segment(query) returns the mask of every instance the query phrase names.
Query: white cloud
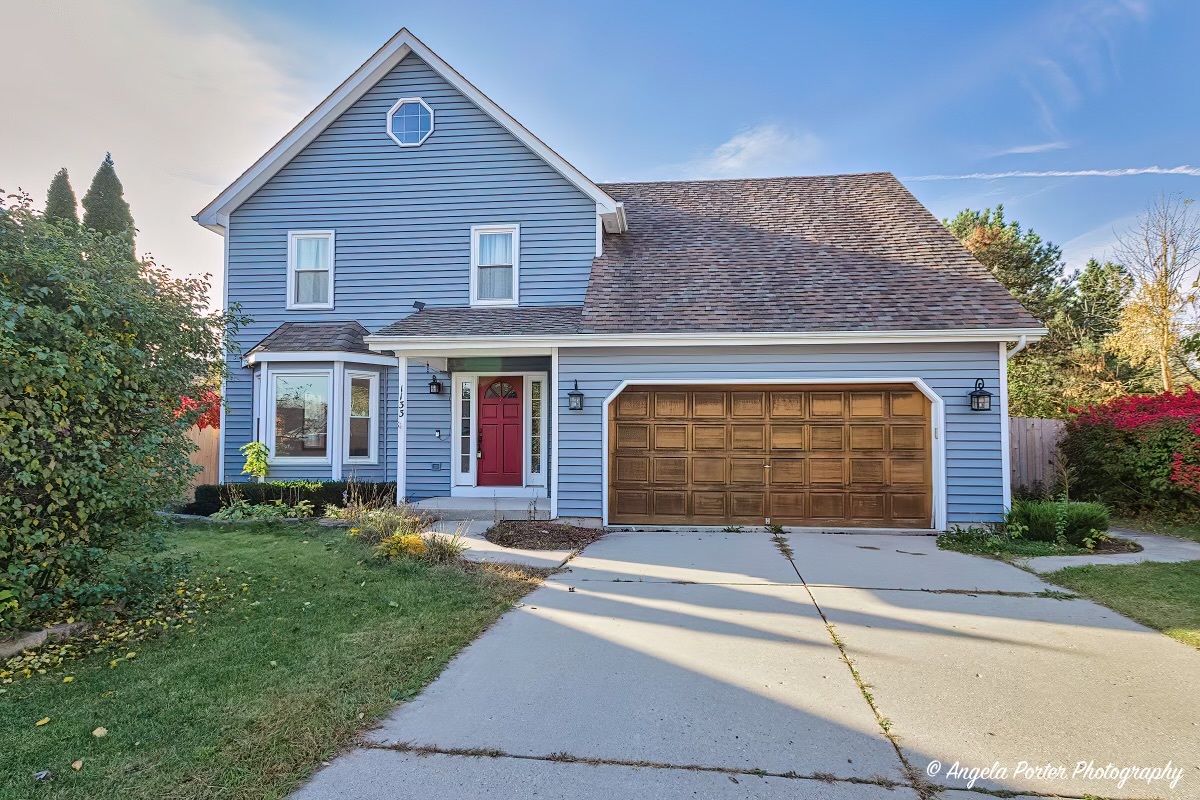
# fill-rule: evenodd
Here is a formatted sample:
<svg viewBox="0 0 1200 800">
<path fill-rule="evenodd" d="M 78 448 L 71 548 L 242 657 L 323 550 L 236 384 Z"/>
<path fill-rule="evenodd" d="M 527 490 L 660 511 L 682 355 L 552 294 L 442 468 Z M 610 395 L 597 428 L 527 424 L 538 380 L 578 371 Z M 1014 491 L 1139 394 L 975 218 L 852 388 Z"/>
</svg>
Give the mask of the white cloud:
<svg viewBox="0 0 1200 800">
<path fill-rule="evenodd" d="M 915 176 L 905 176 L 903 180 L 918 181 L 991 180 L 995 179 L 1016 178 L 1090 177 L 1118 177 L 1142 175 L 1178 175 L 1200 177 L 1200 168 L 1182 164 L 1181 166 L 1165 168 L 1157 166 L 1138 168 L 1063 170 L 984 172 L 960 174 L 935 174 Z"/>
<path fill-rule="evenodd" d="M 1032 144 L 1015 146 L 1000 150 L 992 154 L 993 157 L 1009 155 L 1028 154 L 1036 154 L 1066 149 L 1070 146 L 1064 141 L 1051 141 Z"/>
<path fill-rule="evenodd" d="M 789 131 L 775 124 L 763 124 L 738 133 L 705 156 L 682 166 L 680 170 L 690 177 L 702 178 L 723 177 L 758 177 L 784 174 L 816 159 L 825 150 L 822 141 L 812 133 Z"/>
<path fill-rule="evenodd" d="M 214 274 L 213 304 L 220 303 L 221 239 L 189 218 L 288 130 L 312 103 L 311 90 L 290 80 L 280 52 L 254 38 L 222 12 L 199 6 L 143 0 L 124 0 L 102 3 L 46 2 L 7 4 L 0 32 L 0 48 L 9 64 L 25 65 L 0 71 L 0 95 L 5 98 L 6 120 L 0 127 L 0 189 L 28 191 L 40 207 L 52 174 L 66 165 L 80 200 L 106 151 L 111 151 L 139 230 L 138 252 L 151 254 L 179 274 Z"/>
</svg>

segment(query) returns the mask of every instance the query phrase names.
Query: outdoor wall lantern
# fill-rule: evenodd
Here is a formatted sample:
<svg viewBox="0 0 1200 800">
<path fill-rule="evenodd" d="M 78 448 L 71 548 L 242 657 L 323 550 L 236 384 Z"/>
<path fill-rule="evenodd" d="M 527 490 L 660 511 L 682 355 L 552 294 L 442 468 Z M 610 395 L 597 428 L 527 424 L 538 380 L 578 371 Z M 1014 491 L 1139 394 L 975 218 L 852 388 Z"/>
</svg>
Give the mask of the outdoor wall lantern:
<svg viewBox="0 0 1200 800">
<path fill-rule="evenodd" d="M 569 410 L 574 411 L 581 411 L 583 407 L 584 394 L 579 390 L 577 378 L 574 383 L 574 389 L 567 393 Z"/>
<path fill-rule="evenodd" d="M 975 390 L 969 394 L 970 402 L 970 407 L 972 411 L 991 411 L 992 393 L 984 389 L 984 379 L 977 379 L 975 386 Z"/>
<path fill-rule="evenodd" d="M 443 385 L 435 374 L 431 379 L 428 385 L 429 393 L 433 395 L 440 395 L 443 391 Z"/>
</svg>

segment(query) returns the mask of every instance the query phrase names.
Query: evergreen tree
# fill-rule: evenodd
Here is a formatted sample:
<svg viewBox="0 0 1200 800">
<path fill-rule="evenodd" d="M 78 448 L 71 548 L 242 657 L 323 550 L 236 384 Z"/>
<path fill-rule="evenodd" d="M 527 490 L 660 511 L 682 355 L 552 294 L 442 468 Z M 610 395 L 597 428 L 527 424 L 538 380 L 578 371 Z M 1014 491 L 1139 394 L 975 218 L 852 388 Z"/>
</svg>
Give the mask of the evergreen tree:
<svg viewBox="0 0 1200 800">
<path fill-rule="evenodd" d="M 98 169 L 82 202 L 84 210 L 83 223 L 85 227 L 107 234 L 122 234 L 128 237 L 132 249 L 134 238 L 134 222 L 130 208 L 123 196 L 123 187 L 116 174 L 111 154 L 106 153 L 105 159 Z"/>
<path fill-rule="evenodd" d="M 47 222 L 68 222 L 74 225 L 78 225 L 79 221 L 76 196 L 71 186 L 66 168 L 62 168 L 54 176 L 49 187 L 43 217 Z"/>
</svg>

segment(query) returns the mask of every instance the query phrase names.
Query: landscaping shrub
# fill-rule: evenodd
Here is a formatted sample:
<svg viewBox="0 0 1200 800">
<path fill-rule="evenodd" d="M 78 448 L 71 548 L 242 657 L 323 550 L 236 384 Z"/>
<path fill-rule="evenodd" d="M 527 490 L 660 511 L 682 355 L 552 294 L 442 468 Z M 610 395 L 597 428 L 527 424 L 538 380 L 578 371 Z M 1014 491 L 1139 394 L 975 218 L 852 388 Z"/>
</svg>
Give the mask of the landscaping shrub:
<svg viewBox="0 0 1200 800">
<path fill-rule="evenodd" d="M 34 212 L 27 197 L 0 196 L 0 608 L 0 628 L 22 627 L 63 606 L 80 606 L 123 589 L 110 583 L 133 575 L 109 563 L 134 557 L 134 537 L 153 520 L 155 511 L 182 497 L 196 469 L 188 459 L 195 447 L 185 435 L 206 409 L 180 403 L 222 374 L 228 332 L 244 320 L 241 316 L 208 311 L 208 282 L 201 278 L 178 279 L 150 260 L 135 261 L 129 235 L 105 235 L 69 224 L 49 224 Z"/>
<path fill-rule="evenodd" d="M 1189 387 L 1182 392 L 1122 397 L 1078 411 L 1067 424 L 1061 451 L 1073 479 L 1072 493 L 1076 496 L 1100 501 L 1120 513 L 1133 515 L 1145 513 L 1171 517 L 1194 516 L 1200 508 L 1200 396 Z"/>
<path fill-rule="evenodd" d="M 425 539 L 417 534 L 405 534 L 397 533 L 384 537 L 376 546 L 377 555 L 391 559 L 406 557 L 411 558 L 419 558 L 425 555 L 427 548 Z"/>
<path fill-rule="evenodd" d="M 1067 543 L 1079 547 L 1086 546 L 1085 540 L 1092 539 L 1097 531 L 1103 533 L 1109 528 L 1108 510 L 1104 505 L 1092 502 L 1078 502 L 1015 500 L 1004 523 L 1010 532 L 1019 531 L 1020 537 L 1029 540 L 1056 543 L 1060 538 Z"/>
<path fill-rule="evenodd" d="M 392 482 L 365 483 L 357 481 L 266 481 L 229 483 L 218 485 L 201 485 L 196 487 L 194 502 L 186 507 L 188 513 L 211 515 L 223 507 L 232 503 L 236 495 L 249 504 L 271 503 L 277 501 L 293 506 L 302 501 L 311 502 L 315 516 L 325 515 L 327 507 L 344 505 L 357 496 L 365 504 L 376 500 L 395 504 L 396 484 Z"/>
</svg>

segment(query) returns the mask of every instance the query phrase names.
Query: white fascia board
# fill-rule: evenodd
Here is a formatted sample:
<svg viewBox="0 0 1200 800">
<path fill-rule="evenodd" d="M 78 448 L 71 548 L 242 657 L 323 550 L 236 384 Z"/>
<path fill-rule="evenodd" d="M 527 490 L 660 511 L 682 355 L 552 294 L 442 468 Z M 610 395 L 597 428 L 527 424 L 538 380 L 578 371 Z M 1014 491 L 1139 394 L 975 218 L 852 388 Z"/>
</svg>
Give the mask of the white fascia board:
<svg viewBox="0 0 1200 800">
<path fill-rule="evenodd" d="M 1030 342 L 1041 338 L 1048 332 L 1045 328 L 1029 329 L 975 329 L 932 331 L 868 331 L 781 333 L 608 334 L 585 334 L 569 336 L 478 336 L 464 337 L 446 336 L 396 337 L 377 334 L 365 336 L 365 342 L 372 351 L 436 352 L 462 350 L 481 350 L 501 348 L 594 347 L 659 347 L 705 345 L 712 346 L 749 345 L 814 345 L 870 343 L 946 343 L 1014 341 L 1024 337 Z"/>
<path fill-rule="evenodd" d="M 259 363 L 280 362 L 344 362 L 352 364 L 365 364 L 391 366 L 396 365 L 396 357 L 339 351 L 270 351 L 250 354 L 243 359 L 243 366 L 252 366 Z"/>
<path fill-rule="evenodd" d="M 598 214 L 622 220 L 624 215 L 618 203 L 578 170 L 487 97 L 406 29 L 401 29 L 331 94 L 236 180 L 193 218 L 202 226 L 223 233 L 228 216 L 310 143 L 330 124 L 359 99 L 385 75 L 411 53 L 415 53 L 446 80 L 596 203 Z"/>
</svg>

